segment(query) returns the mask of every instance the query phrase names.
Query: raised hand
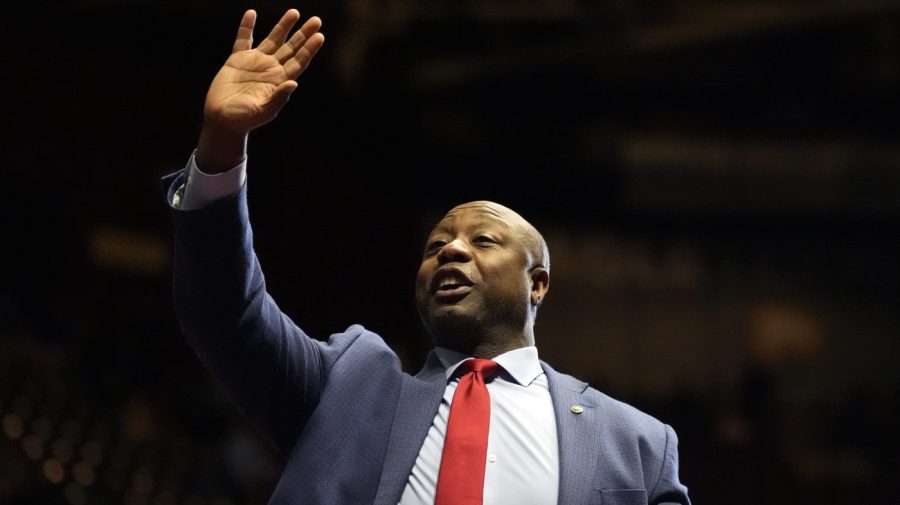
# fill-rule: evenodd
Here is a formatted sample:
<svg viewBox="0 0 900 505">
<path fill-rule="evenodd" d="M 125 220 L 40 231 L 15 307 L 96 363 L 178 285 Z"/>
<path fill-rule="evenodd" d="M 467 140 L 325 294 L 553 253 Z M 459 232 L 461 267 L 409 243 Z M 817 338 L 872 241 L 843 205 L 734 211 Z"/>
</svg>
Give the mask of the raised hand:
<svg viewBox="0 0 900 505">
<path fill-rule="evenodd" d="M 207 94 L 204 109 L 204 124 L 197 156 L 200 167 L 215 173 L 231 167 L 242 159 L 246 136 L 249 132 L 273 120 L 297 87 L 297 79 L 306 69 L 324 41 L 324 35 L 320 31 L 322 23 L 318 17 L 311 17 L 291 36 L 291 31 L 301 15 L 296 9 L 289 9 L 282 17 L 269 34 L 256 48 L 252 48 L 253 29 L 256 21 L 256 11 L 248 10 L 244 15 L 230 56 L 213 80 Z"/>
</svg>

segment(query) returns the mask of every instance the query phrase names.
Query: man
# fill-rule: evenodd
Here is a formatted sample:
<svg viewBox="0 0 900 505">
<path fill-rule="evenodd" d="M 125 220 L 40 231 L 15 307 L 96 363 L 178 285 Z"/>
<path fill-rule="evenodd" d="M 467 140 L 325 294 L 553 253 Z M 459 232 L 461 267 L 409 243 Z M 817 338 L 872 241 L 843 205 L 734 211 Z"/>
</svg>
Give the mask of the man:
<svg viewBox="0 0 900 505">
<path fill-rule="evenodd" d="M 678 482 L 677 439 L 670 427 L 539 362 L 532 332 L 537 311 L 550 285 L 549 253 L 540 233 L 516 212 L 494 202 L 471 202 L 452 209 L 430 233 L 416 280 L 416 303 L 422 322 L 437 346 L 416 377 L 402 373 L 398 358 L 379 337 L 356 324 L 324 341 L 313 340 L 280 311 L 269 295 L 253 247 L 244 186 L 247 133 L 273 119 L 297 86 L 297 80 L 324 42 L 319 18 L 312 17 L 291 35 L 300 13 L 289 9 L 264 41 L 252 49 L 254 11 L 243 16 L 232 54 L 212 82 L 205 102 L 203 126 L 197 150 L 185 170 L 164 178 L 176 228 L 175 299 L 179 320 L 192 346 L 246 418 L 270 440 L 285 459 L 285 470 L 271 498 L 271 504 L 427 504 L 451 505 L 604 504 L 689 503 L 686 488 Z"/>
</svg>

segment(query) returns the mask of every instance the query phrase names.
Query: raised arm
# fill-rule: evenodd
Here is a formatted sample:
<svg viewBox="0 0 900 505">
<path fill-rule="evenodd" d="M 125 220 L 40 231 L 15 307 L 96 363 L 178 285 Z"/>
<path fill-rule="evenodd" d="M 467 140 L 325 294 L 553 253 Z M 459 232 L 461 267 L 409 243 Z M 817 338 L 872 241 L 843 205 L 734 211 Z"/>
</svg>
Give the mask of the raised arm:
<svg viewBox="0 0 900 505">
<path fill-rule="evenodd" d="M 324 42 L 324 36 L 320 31 L 322 23 L 318 17 L 311 17 L 291 35 L 291 31 L 300 18 L 300 13 L 294 8 L 286 12 L 264 40 L 253 49 L 253 31 L 256 20 L 256 12 L 250 9 L 243 15 L 231 54 L 210 85 L 204 107 L 204 120 L 196 156 L 197 165 L 206 173 L 219 173 L 234 167 L 245 157 L 247 137 L 249 132 L 273 120 L 298 86 L 297 81 Z"/>
<path fill-rule="evenodd" d="M 199 357 L 246 418 L 275 444 L 282 454 L 287 454 L 319 398 L 332 347 L 307 337 L 278 307 L 267 293 L 265 280 L 255 253 L 244 188 L 232 195 L 192 209 L 181 210 L 172 196 L 184 186 L 188 170 L 164 177 L 173 211 L 175 230 L 174 286 L 175 307 L 183 332 Z M 319 18 L 311 18 L 291 36 L 291 31 L 301 15 L 295 10 L 287 11 L 266 39 L 252 49 L 252 33 L 256 15 L 252 10 L 244 13 L 232 53 L 213 81 L 206 96 L 204 123 L 196 157 L 197 166 L 207 173 L 223 172 L 242 162 L 248 132 L 273 120 L 297 86 L 297 80 L 324 41 Z"/>
</svg>

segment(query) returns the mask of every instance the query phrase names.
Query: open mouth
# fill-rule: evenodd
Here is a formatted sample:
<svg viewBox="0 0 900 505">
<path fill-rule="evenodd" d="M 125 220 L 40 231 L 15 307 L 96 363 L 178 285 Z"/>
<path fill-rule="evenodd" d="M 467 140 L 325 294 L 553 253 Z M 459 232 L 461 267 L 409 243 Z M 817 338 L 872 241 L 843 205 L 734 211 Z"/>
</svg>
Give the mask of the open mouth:
<svg viewBox="0 0 900 505">
<path fill-rule="evenodd" d="M 448 269 L 437 272 L 433 278 L 431 284 L 431 292 L 439 299 L 447 299 L 459 297 L 468 293 L 471 289 L 473 283 L 467 276 L 457 269 Z"/>
</svg>

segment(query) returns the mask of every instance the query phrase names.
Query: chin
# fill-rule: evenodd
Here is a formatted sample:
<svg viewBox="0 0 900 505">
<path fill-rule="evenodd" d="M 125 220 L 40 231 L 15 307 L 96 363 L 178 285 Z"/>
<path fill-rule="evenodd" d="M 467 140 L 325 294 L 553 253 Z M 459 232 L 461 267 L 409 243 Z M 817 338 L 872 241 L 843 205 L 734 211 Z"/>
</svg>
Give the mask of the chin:
<svg viewBox="0 0 900 505">
<path fill-rule="evenodd" d="M 469 325 L 475 322 L 478 318 L 471 308 L 457 303 L 455 304 L 438 305 L 431 308 L 429 312 L 429 318 L 433 324 L 447 324 L 452 326 L 465 325 Z"/>
<path fill-rule="evenodd" d="M 433 335 L 439 337 L 451 337 L 459 335 L 470 335 L 477 332 L 476 329 L 479 325 L 478 318 L 473 316 L 470 312 L 457 305 L 440 306 L 429 313 L 428 322 L 427 326 Z M 449 340 L 457 340 L 454 338 L 449 338 Z"/>
</svg>

